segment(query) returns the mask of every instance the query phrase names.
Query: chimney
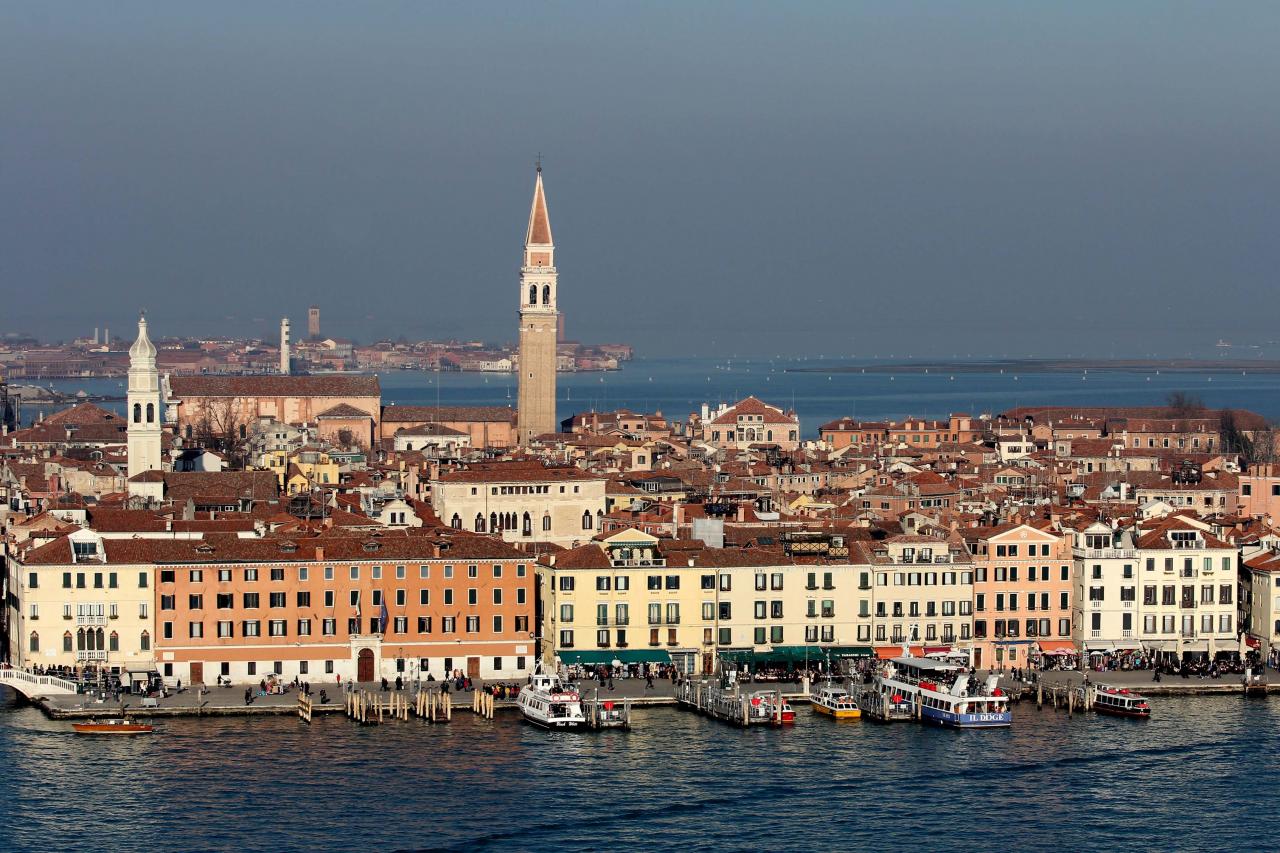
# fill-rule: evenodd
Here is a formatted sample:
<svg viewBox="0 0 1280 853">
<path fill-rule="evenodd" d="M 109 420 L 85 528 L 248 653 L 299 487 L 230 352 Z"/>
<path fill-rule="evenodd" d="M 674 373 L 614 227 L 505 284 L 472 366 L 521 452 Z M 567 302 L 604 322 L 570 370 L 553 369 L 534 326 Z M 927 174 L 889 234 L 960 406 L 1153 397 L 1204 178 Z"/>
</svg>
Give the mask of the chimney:
<svg viewBox="0 0 1280 853">
<path fill-rule="evenodd" d="M 325 556 L 324 547 L 320 545 L 316 545 L 314 552 L 314 560 L 319 562 L 324 560 Z"/>
</svg>

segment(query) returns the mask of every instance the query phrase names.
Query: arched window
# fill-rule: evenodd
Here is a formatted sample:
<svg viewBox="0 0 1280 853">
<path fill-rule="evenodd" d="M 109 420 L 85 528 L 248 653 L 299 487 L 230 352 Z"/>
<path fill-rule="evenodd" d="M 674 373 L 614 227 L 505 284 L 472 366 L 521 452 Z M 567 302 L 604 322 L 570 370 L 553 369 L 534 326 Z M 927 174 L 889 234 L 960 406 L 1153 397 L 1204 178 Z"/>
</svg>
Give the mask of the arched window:
<svg viewBox="0 0 1280 853">
<path fill-rule="evenodd" d="M 594 521 L 589 510 L 584 512 L 582 519 L 582 526 L 583 530 L 592 530 L 594 527 Z"/>
<path fill-rule="evenodd" d="M 551 518 L 549 514 L 544 514 L 542 521 L 542 531 L 551 531 Z"/>
<path fill-rule="evenodd" d="M 768 430 L 767 433 L 767 441 L 772 442 L 773 440 L 773 435 L 772 430 Z"/>
<path fill-rule="evenodd" d="M 133 406 L 133 421 L 136 423 L 141 423 L 142 415 L 142 407 L 140 403 L 135 403 Z"/>
<path fill-rule="evenodd" d="M 38 653 L 40 649 L 39 637 L 38 633 L 33 631 L 30 635 L 29 640 L 29 653 Z"/>
<path fill-rule="evenodd" d="M 73 650 L 73 635 L 68 631 L 63 634 L 63 647 L 62 651 L 65 653 L 71 653 Z"/>
<path fill-rule="evenodd" d="M 522 519 L 522 535 L 527 536 L 531 536 L 532 533 L 531 518 L 528 512 L 524 512 Z"/>
<path fill-rule="evenodd" d="M 151 647 L 150 636 L 148 631 L 144 630 L 140 636 L 140 651 L 149 651 Z"/>
<path fill-rule="evenodd" d="M 83 628 L 77 630 L 76 641 L 76 647 L 78 651 L 83 651 L 86 649 L 85 640 L 85 632 Z"/>
<path fill-rule="evenodd" d="M 489 522 L 491 532 L 499 532 L 500 528 L 497 515 L 496 513 L 491 512 Z"/>
<path fill-rule="evenodd" d="M 549 284 L 543 286 L 542 295 L 542 303 L 545 305 L 549 305 L 550 299 L 550 288 Z"/>
<path fill-rule="evenodd" d="M 482 514 L 478 512 L 475 518 L 474 525 L 475 532 L 485 532 L 485 521 Z"/>
<path fill-rule="evenodd" d="M 155 408 L 153 403 L 146 403 L 146 423 L 154 423 L 155 419 Z"/>
<path fill-rule="evenodd" d="M 451 527 L 455 529 L 461 529 L 461 520 L 458 514 L 456 513 L 452 516 L 451 523 Z"/>
<path fill-rule="evenodd" d="M 529 305 L 537 305 L 537 285 L 530 285 L 529 292 Z"/>
<path fill-rule="evenodd" d="M 193 432 L 193 428 L 191 424 L 187 424 L 185 427 L 185 436 L 188 440 L 192 438 Z"/>
<path fill-rule="evenodd" d="M 113 631 L 109 636 L 109 642 L 108 651 L 113 652 L 119 652 L 119 637 L 117 632 Z"/>
</svg>

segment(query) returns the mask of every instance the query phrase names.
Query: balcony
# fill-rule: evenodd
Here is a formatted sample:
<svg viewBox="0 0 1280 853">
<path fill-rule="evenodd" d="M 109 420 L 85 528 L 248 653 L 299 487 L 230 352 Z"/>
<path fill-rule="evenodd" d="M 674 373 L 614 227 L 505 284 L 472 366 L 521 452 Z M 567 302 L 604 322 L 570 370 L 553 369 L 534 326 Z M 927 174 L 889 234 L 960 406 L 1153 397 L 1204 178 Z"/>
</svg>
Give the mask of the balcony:
<svg viewBox="0 0 1280 853">
<path fill-rule="evenodd" d="M 1088 559 L 1132 559 L 1136 558 L 1136 550 L 1132 549 L 1074 549 L 1074 554 L 1077 558 Z"/>
<path fill-rule="evenodd" d="M 108 617 L 96 615 L 77 615 L 75 623 L 79 626 L 106 626 Z"/>
<path fill-rule="evenodd" d="M 612 567 L 666 567 L 666 562 L 665 558 L 656 558 L 654 559 L 612 559 L 610 562 Z"/>
<path fill-rule="evenodd" d="M 104 650 L 80 650 L 76 652 L 76 661 L 106 661 L 108 653 Z"/>
</svg>

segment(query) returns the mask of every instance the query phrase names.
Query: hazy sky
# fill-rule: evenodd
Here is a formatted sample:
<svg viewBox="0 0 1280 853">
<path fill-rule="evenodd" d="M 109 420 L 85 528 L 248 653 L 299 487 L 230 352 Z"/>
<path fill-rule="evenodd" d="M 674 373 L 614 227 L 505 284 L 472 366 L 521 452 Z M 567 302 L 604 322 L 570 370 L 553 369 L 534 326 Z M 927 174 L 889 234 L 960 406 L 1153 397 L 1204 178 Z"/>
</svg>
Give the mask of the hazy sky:
<svg viewBox="0 0 1280 853">
<path fill-rule="evenodd" d="M 1208 348 L 1221 336 L 1241 344 L 1280 338 L 1276 328 L 1280 229 L 1280 3 L 1068 2 L 694 3 L 52 3 L 3 0 L 0 4 L 0 329 L 67 338 L 106 323 L 122 333 L 144 306 L 157 333 L 268 333 L 286 313 L 301 329 L 308 303 L 321 304 L 326 333 L 366 340 L 385 335 L 514 338 L 518 268 L 537 152 L 542 152 L 569 337 L 632 342 L 642 354 L 1178 354 Z"/>
</svg>

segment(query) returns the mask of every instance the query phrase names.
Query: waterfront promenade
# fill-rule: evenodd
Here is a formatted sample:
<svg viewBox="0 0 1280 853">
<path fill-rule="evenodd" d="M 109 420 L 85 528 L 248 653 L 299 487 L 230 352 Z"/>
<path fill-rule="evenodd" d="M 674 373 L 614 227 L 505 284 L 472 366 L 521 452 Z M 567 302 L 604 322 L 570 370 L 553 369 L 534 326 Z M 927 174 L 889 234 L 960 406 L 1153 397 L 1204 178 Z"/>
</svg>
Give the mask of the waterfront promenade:
<svg viewBox="0 0 1280 853">
<path fill-rule="evenodd" d="M 156 717 L 187 716 L 238 716 L 296 714 L 298 702 L 297 690 L 278 695 L 255 695 L 251 704 L 244 701 L 245 685 L 227 687 L 189 688 L 157 700 L 155 707 L 143 705 L 142 696 L 123 696 L 126 710 L 130 715 Z M 1242 690 L 1238 675 L 1209 678 L 1162 676 L 1160 682 L 1153 682 L 1151 671 L 1088 672 L 1090 683 L 1126 687 L 1149 696 L 1206 695 L 1239 696 Z M 676 704 L 674 682 L 657 678 L 650 688 L 642 678 L 614 679 L 612 688 L 593 679 L 578 682 L 584 700 L 629 700 L 633 707 Z M 103 702 L 89 695 L 47 697 L 35 702 L 50 718 L 63 719 L 117 715 L 121 705 L 109 697 Z M 311 691 L 314 713 L 343 712 L 345 692 L 351 685 L 331 682 L 312 682 Z M 794 703 L 808 701 L 804 685 L 791 681 L 745 682 L 745 688 L 765 690 L 781 689 L 784 696 Z M 1045 688 L 1081 686 L 1085 675 L 1078 671 L 1049 671 L 1038 674 Z M 1007 674 L 1001 677 L 1001 686 L 1016 697 L 1034 698 L 1033 687 L 1016 682 Z M 455 709 L 469 710 L 473 697 L 472 690 L 450 690 Z M 358 684 L 356 688 L 385 697 L 380 681 Z M 1280 693 L 1280 675 L 1269 669 L 1269 692 Z M 497 709 L 516 707 L 513 699 L 495 701 Z M 429 690 L 440 690 L 439 681 L 420 685 Z M 407 684 L 403 691 L 411 695 L 417 688 Z M 320 702 L 321 689 L 327 694 L 328 703 Z M 484 681 L 475 682 L 476 689 L 485 689 Z"/>
</svg>

